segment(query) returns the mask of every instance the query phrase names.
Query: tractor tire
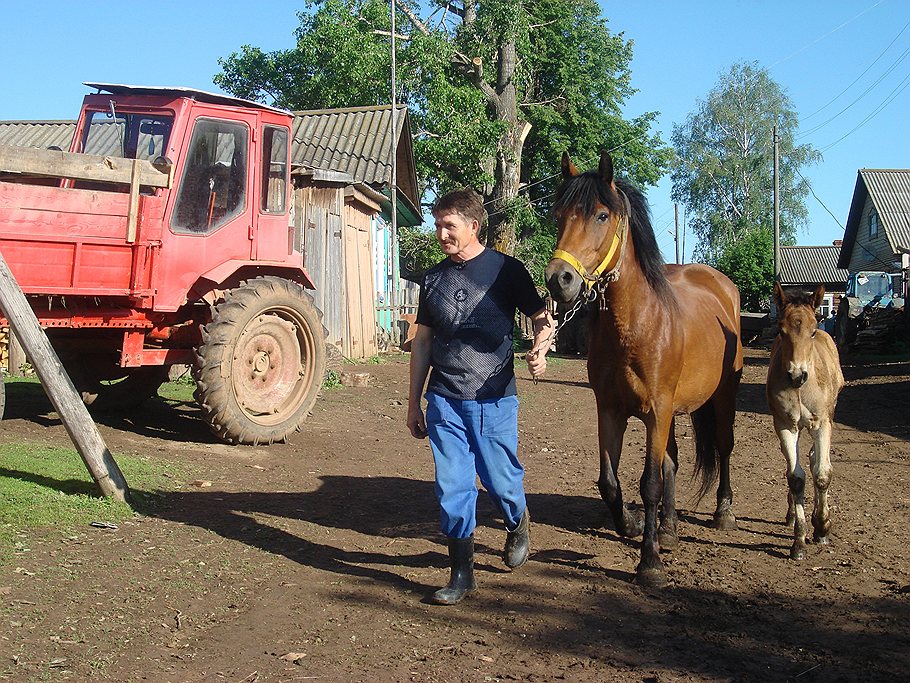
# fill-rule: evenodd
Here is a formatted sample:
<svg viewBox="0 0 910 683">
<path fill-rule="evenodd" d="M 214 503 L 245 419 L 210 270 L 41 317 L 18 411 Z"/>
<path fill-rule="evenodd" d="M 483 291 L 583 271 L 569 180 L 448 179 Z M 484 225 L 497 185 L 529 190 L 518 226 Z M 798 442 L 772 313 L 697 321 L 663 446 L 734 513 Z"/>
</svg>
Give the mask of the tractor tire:
<svg viewBox="0 0 910 683">
<path fill-rule="evenodd" d="M 324 377 L 326 360 L 325 334 L 320 314 L 311 297 L 301 285 L 279 277 L 267 276 L 250 280 L 227 292 L 223 300 L 215 306 L 212 319 L 202 330 L 202 343 L 197 349 L 193 375 L 197 385 L 195 397 L 213 433 L 227 443 L 256 445 L 287 440 L 289 435 L 298 430 L 314 405 Z"/>
<path fill-rule="evenodd" d="M 847 352 L 855 340 L 857 333 L 857 322 L 849 317 L 849 306 L 842 304 L 839 309 L 835 319 L 835 332 L 834 336 L 835 344 L 842 354 Z"/>
</svg>

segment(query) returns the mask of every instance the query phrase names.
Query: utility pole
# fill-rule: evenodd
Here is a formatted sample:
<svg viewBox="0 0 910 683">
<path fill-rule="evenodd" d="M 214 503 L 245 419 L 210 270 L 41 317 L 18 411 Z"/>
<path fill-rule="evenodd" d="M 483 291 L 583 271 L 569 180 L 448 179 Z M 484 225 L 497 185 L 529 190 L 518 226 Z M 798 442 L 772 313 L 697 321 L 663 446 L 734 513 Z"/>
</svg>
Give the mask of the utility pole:
<svg viewBox="0 0 910 683">
<path fill-rule="evenodd" d="M 391 261 L 389 270 L 391 279 L 390 303 L 391 308 L 392 344 L 401 345 L 401 335 L 399 329 L 399 277 L 397 221 L 397 72 L 396 55 L 397 51 L 396 36 L 396 1 L 392 0 L 390 4 L 391 12 L 391 111 L 390 160 L 391 164 L 390 179 L 391 222 L 390 257 Z"/>
<path fill-rule="evenodd" d="M 679 217 L 678 203 L 674 203 L 674 213 L 675 233 L 676 255 L 676 264 L 681 264 L 681 245 L 680 240 Z"/>
<path fill-rule="evenodd" d="M 780 217 L 779 192 L 779 142 L 777 125 L 773 126 L 773 148 L 774 152 L 773 161 L 773 175 L 774 179 L 773 192 L 773 231 L 774 265 L 774 282 L 780 281 L 780 227 L 779 223 Z"/>
</svg>

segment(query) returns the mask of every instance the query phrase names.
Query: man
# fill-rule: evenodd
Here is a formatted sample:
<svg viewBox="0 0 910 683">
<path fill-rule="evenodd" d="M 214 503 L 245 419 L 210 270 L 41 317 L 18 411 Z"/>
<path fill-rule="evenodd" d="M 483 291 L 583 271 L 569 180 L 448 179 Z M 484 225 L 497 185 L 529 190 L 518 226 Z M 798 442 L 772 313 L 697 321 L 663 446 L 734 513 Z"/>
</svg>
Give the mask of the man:
<svg viewBox="0 0 910 683">
<path fill-rule="evenodd" d="M 480 196 L 467 188 L 442 196 L 432 208 L 438 241 L 447 258 L 427 271 L 419 302 L 416 335 L 411 345 L 408 427 L 415 438 L 429 437 L 436 470 L 436 492 L 441 506 L 441 529 L 447 537 L 451 570 L 449 585 L 435 592 L 431 600 L 438 604 L 455 604 L 476 587 L 473 571 L 473 534 L 476 524 L 477 476 L 502 511 L 508 532 L 504 552 L 504 564 L 514 569 L 524 565 L 529 555 L 529 517 L 523 485 L 524 470 L 517 456 L 518 437 L 517 428 L 518 400 L 516 395 L 512 341 L 516 308 L 530 317 L 533 323 L 533 347 L 526 357 L 529 371 L 535 379 L 544 373 L 554 323 L 525 268 L 518 260 L 483 246 L 477 236 L 487 217 Z M 426 383 L 427 412 L 424 416 L 420 399 Z"/>
</svg>

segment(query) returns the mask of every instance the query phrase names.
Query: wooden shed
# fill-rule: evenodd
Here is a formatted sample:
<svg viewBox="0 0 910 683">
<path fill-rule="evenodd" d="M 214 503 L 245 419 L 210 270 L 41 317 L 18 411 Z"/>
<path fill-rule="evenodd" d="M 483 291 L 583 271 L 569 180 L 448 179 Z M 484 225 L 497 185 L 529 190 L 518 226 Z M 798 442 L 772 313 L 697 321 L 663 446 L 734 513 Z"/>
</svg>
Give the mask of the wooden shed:
<svg viewBox="0 0 910 683">
<path fill-rule="evenodd" d="M 390 105 L 295 112 L 291 161 L 295 169 L 294 219 L 302 239 L 307 269 L 316 284 L 316 301 L 323 312 L 329 340 L 346 358 L 367 359 L 401 337 L 401 329 L 393 329 L 394 321 L 390 304 L 391 294 L 407 287 L 398 276 L 398 243 L 391 237 L 391 179 L 392 119 Z M 407 108 L 399 107 L 394 136 L 397 165 L 397 225 L 418 225 L 422 220 Z"/>
</svg>

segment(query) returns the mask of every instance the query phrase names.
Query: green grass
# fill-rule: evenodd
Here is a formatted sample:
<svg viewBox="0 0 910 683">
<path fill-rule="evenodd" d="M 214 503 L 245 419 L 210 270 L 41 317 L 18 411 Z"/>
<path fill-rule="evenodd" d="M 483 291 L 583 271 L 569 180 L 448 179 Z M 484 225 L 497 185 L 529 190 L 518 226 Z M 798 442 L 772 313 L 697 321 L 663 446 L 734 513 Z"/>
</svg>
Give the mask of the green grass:
<svg viewBox="0 0 910 683">
<path fill-rule="evenodd" d="M 84 527 L 93 521 L 117 523 L 133 517 L 136 513 L 129 505 L 100 497 L 97 488 L 81 458 L 75 450 L 34 444 L 0 444 L 0 564 L 5 564 L 26 546 L 30 531 L 52 529 L 65 534 Z M 116 460 L 134 496 L 143 494 L 137 492 L 174 488 L 173 464 L 136 456 L 117 454 Z M 173 475 L 170 480 L 165 473 Z"/>
</svg>

